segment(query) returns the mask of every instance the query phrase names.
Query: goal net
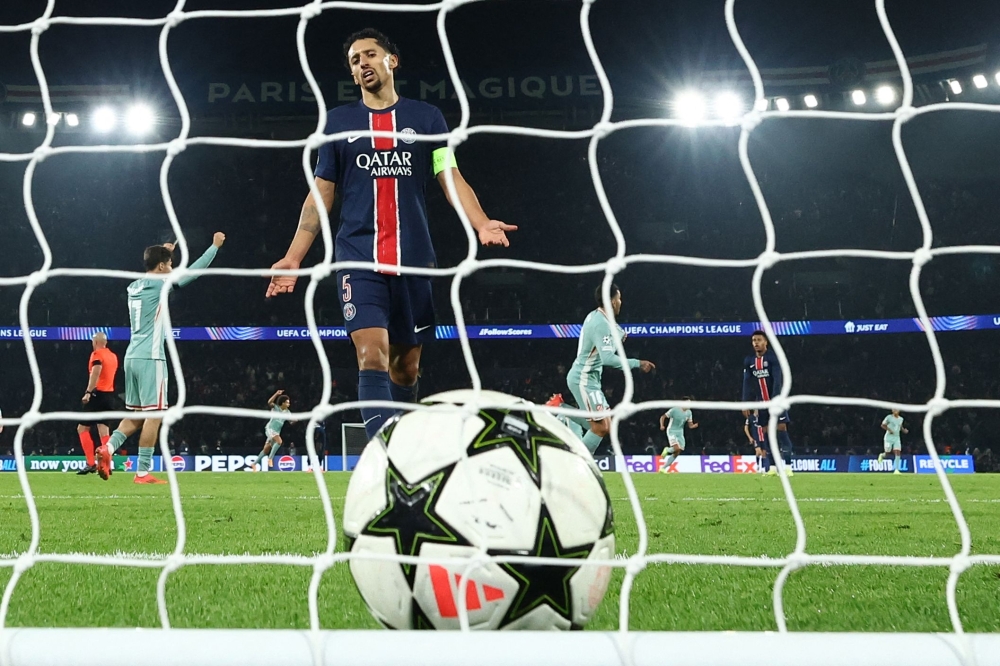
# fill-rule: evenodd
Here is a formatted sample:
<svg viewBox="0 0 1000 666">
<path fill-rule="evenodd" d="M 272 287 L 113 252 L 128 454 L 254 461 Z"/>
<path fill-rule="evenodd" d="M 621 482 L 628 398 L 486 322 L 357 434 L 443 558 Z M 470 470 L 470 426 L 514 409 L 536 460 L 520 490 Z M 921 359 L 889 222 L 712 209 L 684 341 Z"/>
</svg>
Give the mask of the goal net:
<svg viewBox="0 0 1000 666">
<path fill-rule="evenodd" d="M 454 664 L 548 664 L 555 660 L 581 665 L 671 663 L 767 663 L 1000 664 L 1000 636 L 965 635 L 955 594 L 960 575 L 976 564 L 1000 564 L 1000 555 L 972 555 L 970 530 L 931 437 L 934 419 L 950 408 L 1000 407 L 996 400 L 945 400 L 945 365 L 918 286 L 921 269 L 937 255 L 999 252 L 996 246 L 932 247 L 932 227 L 909 165 L 901 134 L 903 126 L 917 116 L 954 110 L 998 112 L 997 106 L 957 103 L 913 107 L 913 80 L 882 0 L 873 3 L 903 80 L 903 96 L 897 109 L 880 113 L 767 110 L 761 73 L 743 42 L 734 15 L 735 0 L 725 1 L 725 19 L 729 34 L 753 80 L 756 104 L 748 113 L 729 121 L 652 118 L 612 122 L 615 97 L 590 33 L 593 0 L 580 3 L 579 26 L 600 86 L 603 104 L 599 122 L 583 133 L 493 125 L 470 126 L 470 108 L 448 40 L 447 16 L 472 0 L 457 0 L 415 5 L 316 0 L 298 7 L 262 10 L 185 10 L 185 0 L 178 0 L 173 11 L 158 19 L 56 17 L 54 0 L 48 0 L 42 15 L 30 23 L 0 26 L 0 33 L 30 33 L 31 60 L 40 88 L 46 118 L 55 112 L 38 45 L 52 27 L 62 25 L 159 26 L 159 59 L 182 122 L 175 139 L 157 144 L 52 146 L 56 127 L 49 123 L 40 146 L 27 153 L 0 153 L 0 161 L 25 163 L 23 198 L 29 223 L 44 256 L 41 268 L 29 274 L 0 280 L 0 287 L 23 286 L 18 317 L 35 390 L 27 412 L 3 417 L 0 425 L 15 428 L 14 447 L 20 485 L 30 516 L 31 536 L 24 550 L 0 561 L 10 572 L 0 603 L 0 665 L 133 663 L 137 653 L 148 666 L 170 663 L 256 664 L 415 663 Z M 318 265 L 293 271 L 220 268 L 188 269 L 191 253 L 175 209 L 167 177 L 176 156 L 193 145 L 302 149 L 303 175 L 317 201 L 321 197 L 312 180 L 311 154 L 322 145 L 347 135 L 323 135 L 327 104 L 306 56 L 305 36 L 308 23 L 324 12 L 338 9 L 436 13 L 438 34 L 462 119 L 447 137 L 452 150 L 475 135 L 493 134 L 554 139 L 589 139 L 589 169 L 600 205 L 615 241 L 614 257 L 599 265 L 572 266 L 505 259 L 478 260 L 474 230 L 460 206 L 457 210 L 469 241 L 467 257 L 453 269 L 403 268 L 402 273 L 433 276 L 451 281 L 451 307 L 473 390 L 482 390 L 459 299 L 461 284 L 479 270 L 505 267 L 566 274 L 603 271 L 604 310 L 611 313 L 609 288 L 615 275 L 634 264 L 667 264 L 713 268 L 753 268 L 752 301 L 787 380 L 769 403 L 693 401 L 692 408 L 735 411 L 770 407 L 769 444 L 779 470 L 783 468 L 776 438 L 777 416 L 795 404 L 846 405 L 924 413 L 923 435 L 961 539 L 955 551 L 932 557 L 853 555 L 807 551 L 807 531 L 791 483 L 783 474 L 779 480 L 795 526 L 795 548 L 780 558 L 651 552 L 645 511 L 628 469 L 620 470 L 638 535 L 636 552 L 622 559 L 593 562 L 625 570 L 619 600 L 619 632 L 575 632 L 558 635 L 391 632 L 373 638 L 370 632 L 323 630 L 316 598 L 323 574 L 350 556 L 338 548 L 337 519 L 315 446 L 315 429 L 331 415 L 358 407 L 358 402 L 331 404 L 331 369 L 318 332 L 314 306 L 319 283 L 343 267 L 372 268 L 375 264 L 335 264 L 330 220 L 321 206 L 323 255 Z M 315 556 L 265 555 L 190 555 L 185 548 L 187 530 L 182 498 L 173 467 L 166 465 L 177 537 L 172 553 L 164 557 L 46 553 L 39 548 L 43 524 L 24 463 L 24 432 L 43 421 L 77 422 L 78 412 L 41 412 L 43 386 L 27 313 L 35 290 L 52 278 L 85 276 L 135 280 L 141 273 L 114 270 L 54 268 L 51 249 L 36 212 L 32 183 L 39 162 L 63 153 L 162 153 L 160 194 L 183 259 L 163 285 L 163 293 L 187 275 L 266 276 L 293 274 L 307 279 L 305 316 L 323 377 L 322 399 L 308 411 L 293 415 L 309 420 L 305 439 L 327 529 L 326 548 Z M 909 289 L 934 361 L 935 396 L 925 404 L 900 404 L 863 398 L 791 394 L 794 374 L 761 300 L 762 277 L 779 262 L 826 257 L 850 257 L 911 263 Z M 747 151 L 750 137 L 757 127 L 776 118 L 797 118 L 892 123 L 892 144 L 923 230 L 923 242 L 916 251 L 894 252 L 843 249 L 789 253 L 777 253 L 775 228 Z M 625 238 L 609 202 L 598 167 L 597 145 L 615 132 L 638 127 L 739 125 L 738 155 L 766 231 L 766 250 L 750 261 L 627 252 Z M 296 42 L 301 69 L 317 100 L 316 129 L 307 139 L 284 141 L 191 136 L 191 118 L 166 50 L 172 31 L 180 24 L 206 18 L 240 19 L 297 16 Z M 811 634 L 788 632 L 783 591 L 792 573 L 810 566 L 934 567 L 948 570 L 946 603 L 953 633 L 918 635 Z M 636 578 L 647 566 L 658 565 L 710 565 L 774 571 L 773 610 L 778 633 L 642 633 L 630 631 L 631 597 Z M 172 629 L 166 590 L 169 579 L 185 566 L 279 564 L 309 570 L 307 631 L 270 631 L 265 642 L 254 629 Z M 156 610 L 162 630 L 14 628 L 7 625 L 15 590 L 32 567 L 53 562 L 85 566 L 157 569 Z M 268 419 L 268 411 L 188 405 L 188 392 L 175 340 L 165 337 L 178 387 L 177 404 L 162 413 L 159 452 L 169 460 L 168 432 L 185 415 L 200 414 Z M 668 401 L 634 402 L 634 380 L 626 371 L 622 399 L 612 411 L 611 447 L 622 456 L 618 426 L 638 410 L 674 406 Z M 351 454 L 356 428 L 344 426 L 342 456 Z M 172 327 L 169 300 L 163 298 L 165 327 Z M 457 198 L 452 171 L 445 170 L 449 192 Z M 91 417 L 122 418 L 129 414 L 109 411 Z M 479 398 L 477 407 L 499 407 Z"/>
</svg>

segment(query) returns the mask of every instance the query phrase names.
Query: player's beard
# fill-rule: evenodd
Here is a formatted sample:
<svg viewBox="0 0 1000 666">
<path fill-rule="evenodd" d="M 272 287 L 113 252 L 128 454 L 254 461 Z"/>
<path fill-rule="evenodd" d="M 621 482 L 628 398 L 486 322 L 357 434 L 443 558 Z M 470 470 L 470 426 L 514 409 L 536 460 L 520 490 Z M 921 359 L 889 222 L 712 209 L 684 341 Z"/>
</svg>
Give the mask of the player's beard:
<svg viewBox="0 0 1000 666">
<path fill-rule="evenodd" d="M 378 94 L 384 86 L 384 83 L 380 77 L 376 74 L 374 79 L 370 84 L 366 83 L 362 79 L 362 84 L 366 91 L 372 94 Z"/>
</svg>

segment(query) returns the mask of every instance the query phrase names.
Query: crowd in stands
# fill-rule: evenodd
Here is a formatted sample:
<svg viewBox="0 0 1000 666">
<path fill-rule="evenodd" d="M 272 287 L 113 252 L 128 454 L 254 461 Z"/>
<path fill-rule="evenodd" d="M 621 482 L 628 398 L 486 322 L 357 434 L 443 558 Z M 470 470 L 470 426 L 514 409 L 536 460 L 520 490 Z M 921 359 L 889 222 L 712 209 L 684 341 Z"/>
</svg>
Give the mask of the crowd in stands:
<svg viewBox="0 0 1000 666">
<path fill-rule="evenodd" d="M 538 140 L 478 137 L 458 152 L 462 168 L 492 216 L 520 225 L 509 250 L 480 249 L 479 258 L 507 257 L 581 266 L 612 257 L 616 244 L 591 183 L 584 142 Z M 667 156 L 645 149 L 646 141 L 611 141 L 599 151 L 601 177 L 630 253 L 674 254 L 720 258 L 752 258 L 764 250 L 764 227 L 738 163 L 722 160 L 713 177 L 670 171 L 670 183 L 662 182 Z M 195 258 L 218 229 L 229 235 L 215 267 L 267 268 L 285 252 L 306 190 L 298 151 L 187 150 L 171 170 L 171 192 Z M 39 165 L 34 196 L 40 223 L 52 250 L 53 266 L 140 270 L 143 247 L 173 239 L 159 195 L 159 157 L 139 154 L 83 170 L 77 157 Z M 909 252 L 921 245 L 922 229 L 902 181 L 855 173 L 811 181 L 762 167 L 758 170 L 781 252 L 848 247 Z M 794 394 L 857 396 L 919 404 L 934 396 L 934 371 L 926 339 L 918 334 L 783 338 L 793 370 Z M 909 261 L 834 258 L 780 263 L 763 275 L 761 295 L 770 318 L 778 320 L 914 317 Z M 301 342 L 179 343 L 189 404 L 260 408 L 278 387 L 294 397 L 297 411 L 318 402 L 323 382 L 312 345 Z M 622 322 L 757 321 L 751 293 L 752 268 L 699 268 L 657 263 L 635 263 L 615 278 L 623 292 Z M 460 300 L 467 323 L 579 323 L 594 305 L 592 293 L 602 273 L 561 275 L 537 271 L 492 269 L 464 279 Z M 635 399 L 739 400 L 741 359 L 750 351 L 746 338 L 628 340 L 628 353 L 657 363 L 656 375 L 637 377 Z M 303 290 L 266 302 L 264 278 L 205 277 L 171 297 L 172 320 L 175 326 L 305 325 Z M 484 386 L 541 402 L 566 389 L 564 376 L 575 354 L 575 340 L 489 340 L 472 344 Z M 1000 194 L 989 182 L 929 180 L 919 182 L 934 233 L 934 246 L 1000 242 L 1000 228 L 994 222 Z M 921 294 L 931 316 L 1000 313 L 998 261 L 990 254 L 934 258 L 920 273 Z M 123 279 L 62 277 L 36 287 L 28 311 L 34 326 L 126 325 L 127 317 Z M 881 449 L 881 410 L 801 404 L 793 409 L 791 434 L 798 452 L 865 453 Z M 1000 393 L 995 367 L 996 332 L 941 333 L 949 398 L 996 398 Z M 171 429 L 171 442 L 177 451 L 251 453 L 261 448 L 263 419 L 191 415 Z M 74 409 L 85 386 L 89 344 L 40 342 L 36 347 L 43 383 L 43 411 Z M 950 410 L 934 420 L 933 435 L 938 447 L 972 454 L 992 469 L 996 419 L 988 410 Z M 43 258 L 18 197 L 0 197 L 0 219 L 10 220 L 0 276 L 24 275 L 39 268 Z M 695 414 L 702 427 L 689 436 L 688 453 L 748 452 L 738 411 Z M 457 342 L 440 342 L 426 348 L 420 394 L 470 386 L 468 373 Z M 428 185 L 428 207 L 440 265 L 453 267 L 467 255 L 467 238 L 436 184 Z M 33 385 L 21 342 L 0 342 L 4 366 L 0 406 L 6 416 L 21 414 L 32 403 Z M 355 399 L 357 374 L 353 348 L 343 340 L 324 344 L 333 368 L 332 403 Z M 629 453 L 658 452 L 663 444 L 656 413 L 640 412 L 621 425 L 622 445 Z M 64 453 L 76 447 L 73 423 L 41 422 L 25 439 L 26 452 Z M 322 326 L 343 323 L 331 278 L 316 293 L 317 319 Z M 0 326 L 16 325 L 23 285 L 0 287 Z M 902 440 L 909 453 L 925 450 L 921 413 L 903 413 L 911 433 Z M 448 278 L 434 284 L 440 323 L 454 323 Z M 23 164 L 0 164 L 2 191 L 19 193 Z M 339 451 L 340 421 L 358 422 L 358 414 L 347 411 L 326 423 L 328 447 Z M 609 369 L 604 383 L 612 405 L 622 399 L 623 376 Z M 303 449 L 304 424 L 287 425 L 287 441 Z M 14 428 L 0 434 L 0 453 L 10 452 Z M 122 182 L 129 183 L 129 203 L 121 199 Z M 123 355 L 124 343 L 112 342 L 111 349 Z M 319 242 L 308 260 L 320 259 Z"/>
</svg>

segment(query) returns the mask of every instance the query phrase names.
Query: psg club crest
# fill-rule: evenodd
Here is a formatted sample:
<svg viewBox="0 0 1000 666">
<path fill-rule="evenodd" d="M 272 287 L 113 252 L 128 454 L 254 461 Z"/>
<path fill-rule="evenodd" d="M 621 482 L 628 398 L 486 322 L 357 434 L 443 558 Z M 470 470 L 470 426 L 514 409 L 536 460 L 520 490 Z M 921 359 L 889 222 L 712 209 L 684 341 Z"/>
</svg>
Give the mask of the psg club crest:
<svg viewBox="0 0 1000 666">
<path fill-rule="evenodd" d="M 345 321 L 351 321 L 356 315 L 356 308 L 353 303 L 346 303 L 343 310 L 344 316 Z"/>
<path fill-rule="evenodd" d="M 411 144 L 415 143 L 416 139 L 416 133 L 414 129 L 407 127 L 400 131 L 401 136 L 400 139 L 403 143 L 407 144 Z"/>
</svg>

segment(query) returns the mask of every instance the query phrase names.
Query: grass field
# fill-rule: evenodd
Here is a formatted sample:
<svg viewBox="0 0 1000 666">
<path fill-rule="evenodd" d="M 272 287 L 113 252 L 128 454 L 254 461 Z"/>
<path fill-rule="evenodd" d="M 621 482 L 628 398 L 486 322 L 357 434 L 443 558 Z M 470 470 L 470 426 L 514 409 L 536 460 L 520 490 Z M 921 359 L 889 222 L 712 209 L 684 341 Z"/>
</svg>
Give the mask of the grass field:
<svg viewBox="0 0 1000 666">
<path fill-rule="evenodd" d="M 807 551 L 813 553 L 949 556 L 959 549 L 959 533 L 936 477 L 919 475 L 799 474 L 792 479 L 808 532 Z M 795 529 L 777 479 L 738 475 L 635 475 L 650 531 L 650 551 L 780 557 L 793 549 Z M 181 474 L 179 478 L 188 530 L 188 553 L 289 553 L 310 555 L 324 548 L 327 534 L 313 475 L 295 473 L 247 474 Z M 945 601 L 946 568 L 813 566 L 793 574 L 784 590 L 789 629 L 828 631 L 951 631 Z M 167 486 L 134 486 L 130 475 L 118 473 L 108 482 L 69 474 L 35 473 L 30 478 L 40 511 L 42 552 L 164 554 L 173 550 L 176 533 Z M 658 565 L 647 568 L 636 580 L 631 609 L 631 628 L 639 630 L 775 630 L 771 591 L 778 569 L 711 566 Z M 304 567 L 200 565 L 181 568 L 168 579 L 167 598 L 173 627 L 305 628 L 308 624 L 307 588 L 312 569 Z M 28 570 L 15 589 L 8 618 L 9 626 L 157 626 L 155 583 L 159 570 L 41 563 Z M 951 477 L 972 532 L 974 554 L 1000 553 L 1000 474 Z M 959 608 L 967 631 L 1000 631 L 1000 566 L 977 566 L 962 575 L 958 589 Z M 346 565 L 338 565 L 325 575 L 320 591 L 320 617 L 325 628 L 376 628 L 355 589 Z M 0 552 L 6 558 L 27 548 L 30 538 L 29 518 L 15 474 L 0 475 Z M 616 512 L 618 554 L 635 553 L 637 530 L 619 474 L 606 476 Z M 623 573 L 618 569 L 597 618 L 588 628 L 617 628 L 618 593 Z M 339 521 L 348 476 L 332 472 L 325 476 Z M 7 585 L 10 567 L 0 568 L 0 585 Z"/>
</svg>

